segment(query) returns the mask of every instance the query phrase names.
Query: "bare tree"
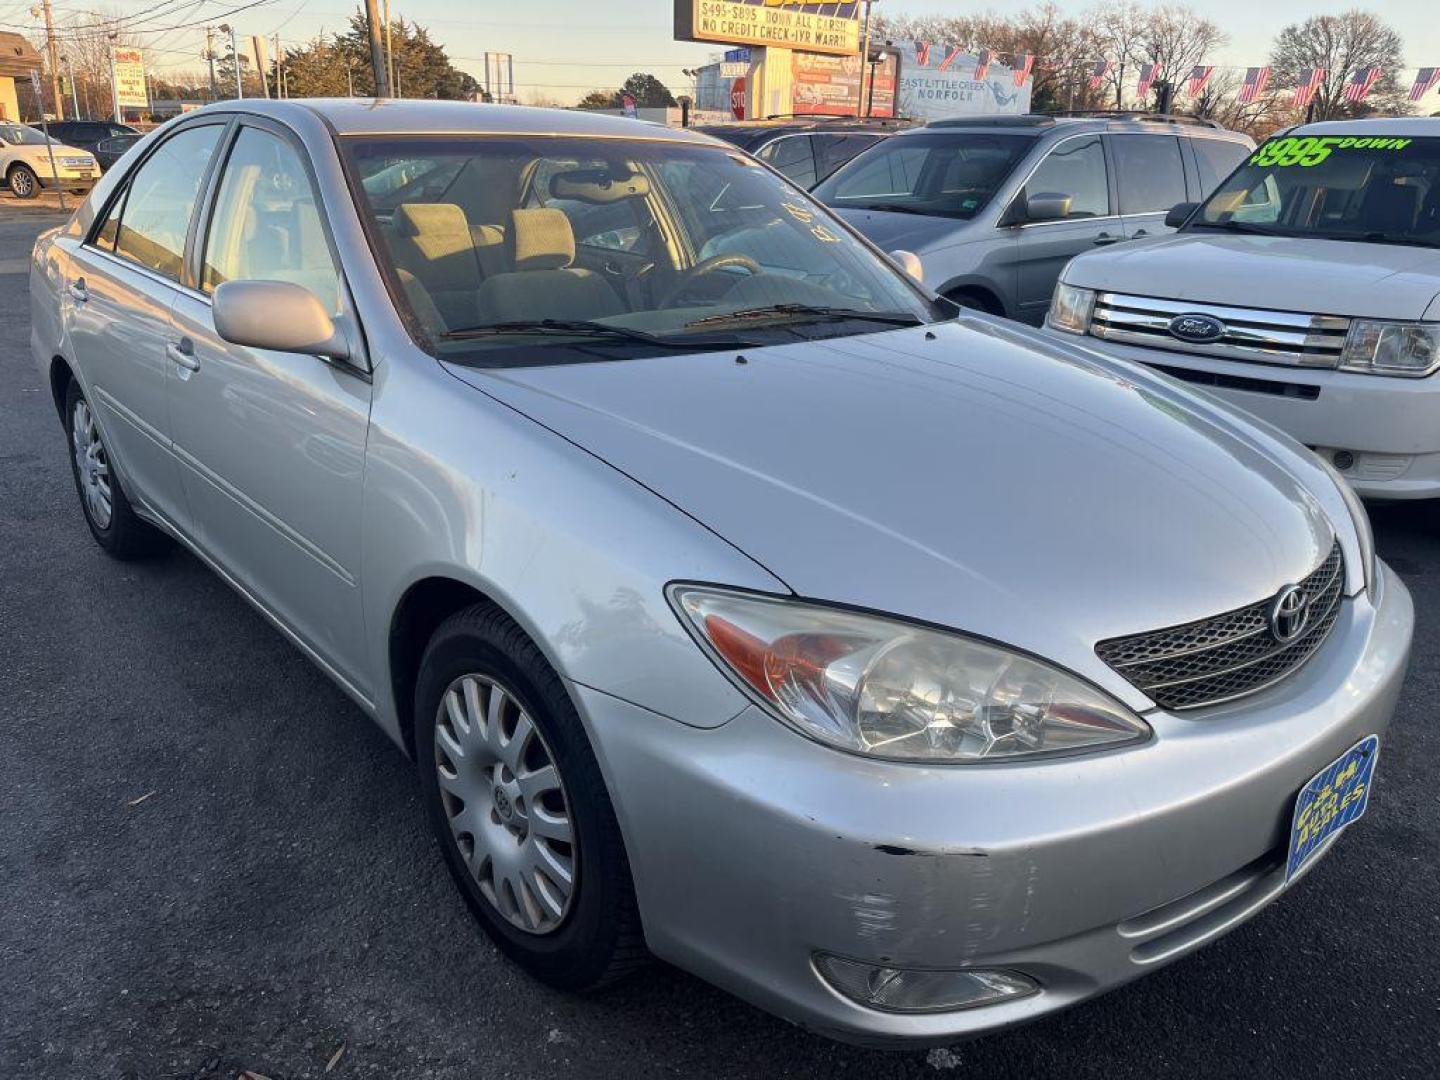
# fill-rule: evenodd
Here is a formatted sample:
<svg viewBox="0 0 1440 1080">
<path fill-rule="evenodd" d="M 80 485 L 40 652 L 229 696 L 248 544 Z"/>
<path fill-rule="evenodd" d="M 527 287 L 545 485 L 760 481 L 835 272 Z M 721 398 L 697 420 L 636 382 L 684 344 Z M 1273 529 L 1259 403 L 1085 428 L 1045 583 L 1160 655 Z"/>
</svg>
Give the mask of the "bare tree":
<svg viewBox="0 0 1440 1080">
<path fill-rule="evenodd" d="M 1238 70 L 1216 71 L 1203 93 L 1193 101 L 1192 111 L 1195 116 L 1214 120 L 1228 128 L 1245 132 L 1260 140 L 1279 128 L 1294 123 L 1300 116 L 1293 104 L 1293 88 L 1274 85 L 1254 101 L 1249 103 L 1238 100 L 1244 76 Z"/>
<path fill-rule="evenodd" d="M 1148 13 L 1141 36 L 1140 54 L 1144 58 L 1139 62 L 1160 64 L 1161 78 L 1168 87 L 1169 93 L 1157 85 L 1156 92 L 1158 101 L 1173 103 L 1183 89 L 1183 84 L 1193 68 L 1228 43 L 1229 37 L 1217 24 L 1200 16 L 1192 9 L 1176 5 L 1162 5 Z"/>
<path fill-rule="evenodd" d="M 1270 60 L 1276 85 L 1293 88 L 1307 70 L 1319 68 L 1326 72 L 1314 98 L 1313 118 L 1318 119 L 1361 116 L 1377 111 L 1410 113 L 1411 109 L 1396 74 L 1402 63 L 1402 43 L 1398 34 L 1373 13 L 1354 8 L 1338 16 L 1315 16 L 1284 28 L 1276 38 Z M 1344 83 L 1358 70 L 1378 66 L 1383 72 L 1365 102 L 1356 104 L 1343 100 Z"/>
<path fill-rule="evenodd" d="M 1114 106 L 1118 109 L 1124 108 L 1127 76 L 1138 65 L 1147 61 L 1145 49 L 1149 30 L 1149 14 L 1133 0 L 1108 4 L 1091 12 L 1087 19 L 1094 27 L 1103 57 L 1114 65 L 1106 79 L 1114 95 Z"/>
</svg>

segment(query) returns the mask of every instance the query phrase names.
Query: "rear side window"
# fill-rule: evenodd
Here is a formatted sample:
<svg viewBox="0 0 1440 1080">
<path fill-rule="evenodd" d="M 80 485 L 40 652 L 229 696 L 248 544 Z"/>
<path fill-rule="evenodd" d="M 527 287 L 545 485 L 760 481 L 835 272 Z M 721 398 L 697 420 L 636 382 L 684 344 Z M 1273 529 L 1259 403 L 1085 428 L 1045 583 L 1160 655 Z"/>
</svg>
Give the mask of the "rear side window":
<svg viewBox="0 0 1440 1080">
<path fill-rule="evenodd" d="M 859 133 L 861 134 L 829 134 L 816 136 L 814 140 L 817 159 L 817 173 L 822 177 L 827 176 L 879 140 L 878 135 Z"/>
<path fill-rule="evenodd" d="M 95 245 L 178 281 L 182 274 L 184 244 L 200 187 L 224 126 L 213 124 L 184 130 L 163 142 L 128 179 L 124 189 L 116 198 L 95 239 Z"/>
<path fill-rule="evenodd" d="M 1074 138 L 1060 144 L 1048 154 L 1027 183 L 1024 196 L 1047 193 L 1067 195 L 1071 198 L 1070 218 L 1102 217 L 1111 214 L 1106 163 L 1100 137 Z"/>
<path fill-rule="evenodd" d="M 756 156 L 769 164 L 796 184 L 808 189 L 817 182 L 817 171 L 809 136 L 791 136 L 778 139 L 761 148 Z"/>
<path fill-rule="evenodd" d="M 1224 179 L 1231 173 L 1250 152 L 1243 144 L 1224 140 L 1195 138 L 1189 141 L 1196 155 L 1203 192 L 1207 196 Z"/>
<path fill-rule="evenodd" d="M 1110 136 L 1115 157 L 1121 214 L 1137 214 L 1165 211 L 1186 200 L 1184 170 L 1178 139 L 1168 135 L 1123 134 Z"/>
</svg>

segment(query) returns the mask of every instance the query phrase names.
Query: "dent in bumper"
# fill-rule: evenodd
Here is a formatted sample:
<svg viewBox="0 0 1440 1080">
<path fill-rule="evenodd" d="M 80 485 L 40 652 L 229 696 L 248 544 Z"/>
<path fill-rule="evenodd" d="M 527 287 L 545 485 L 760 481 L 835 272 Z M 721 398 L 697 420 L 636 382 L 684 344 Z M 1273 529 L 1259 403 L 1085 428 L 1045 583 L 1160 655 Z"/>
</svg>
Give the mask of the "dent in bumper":
<svg viewBox="0 0 1440 1080">
<path fill-rule="evenodd" d="M 1112 988 L 1217 937 L 1259 910 L 1285 888 L 1278 853 L 1294 794 L 1312 774 L 1360 737 L 1387 727 L 1406 667 L 1413 614 L 1405 587 L 1386 569 L 1378 610 L 1363 597 L 1350 602 L 1329 641 L 1301 671 L 1262 695 L 1183 717 L 1151 713 L 1156 739 L 1134 749 L 1026 765 L 936 768 L 875 762 L 838 753 L 801 738 L 753 707 L 719 729 L 697 730 L 582 688 L 575 688 L 625 833 L 648 942 L 657 954 L 797 1023 L 850 1041 L 939 1043 L 1032 1019 Z M 828 988 L 811 966 L 816 950 L 903 967 L 1006 967 L 1038 978 L 1043 990 L 1030 998 L 962 1012 L 901 1016 L 863 1009 Z"/>
</svg>

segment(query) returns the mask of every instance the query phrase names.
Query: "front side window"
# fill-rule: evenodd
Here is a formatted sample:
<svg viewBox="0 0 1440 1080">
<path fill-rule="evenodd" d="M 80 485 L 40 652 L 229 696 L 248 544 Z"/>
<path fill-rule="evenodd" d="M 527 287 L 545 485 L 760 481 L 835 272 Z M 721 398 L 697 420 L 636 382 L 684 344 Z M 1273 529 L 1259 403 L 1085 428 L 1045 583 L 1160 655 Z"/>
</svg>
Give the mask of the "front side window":
<svg viewBox="0 0 1440 1080">
<path fill-rule="evenodd" d="M 1207 200 L 1187 228 L 1253 232 L 1289 236 L 1440 247 L 1440 138 L 1387 136 L 1367 137 L 1280 137 L 1261 145 Z"/>
<path fill-rule="evenodd" d="M 969 219 L 981 212 L 1034 144 L 1034 136 L 1010 134 L 930 132 L 892 137 L 843 167 L 816 186 L 815 196 L 830 206 L 845 209 L 864 209 Z"/>
<path fill-rule="evenodd" d="M 0 140 L 9 145 L 45 145 L 45 136 L 41 131 L 23 124 L 7 123 L 0 123 Z"/>
<path fill-rule="evenodd" d="M 822 178 L 828 175 L 880 140 L 880 136 L 866 133 L 855 134 L 824 134 L 814 138 L 817 161 L 817 171 Z"/>
<path fill-rule="evenodd" d="M 1141 214 L 1167 211 L 1174 206 L 1187 200 L 1183 163 L 1178 139 L 1171 135 L 1122 134 L 1110 136 L 1116 160 L 1116 175 L 1121 214 Z"/>
<path fill-rule="evenodd" d="M 178 281 L 181 277 L 186 237 L 200 187 L 224 127 L 214 124 L 181 130 L 155 149 L 130 177 L 124 189 L 112 203 L 107 218 L 96 237 L 96 245 Z"/>
<path fill-rule="evenodd" d="M 872 252 L 819 205 L 734 148 L 660 141 L 497 135 L 464 137 L 355 136 L 342 139 L 362 217 L 397 301 L 421 344 L 442 358 L 486 366 L 593 361 L 642 352 L 689 352 L 865 333 L 933 320 L 939 314 L 894 266 Z M 405 201 L 373 193 L 365 180 L 403 161 L 424 161 L 424 174 L 450 177 L 443 189 L 412 187 Z"/>
<path fill-rule="evenodd" d="M 817 177 L 816 166 L 810 136 L 790 136 L 777 139 L 763 146 L 756 156 L 784 175 L 797 185 L 808 189 L 815 184 Z"/>
<path fill-rule="evenodd" d="M 1070 218 L 1086 218 L 1108 216 L 1110 211 L 1107 167 L 1101 139 L 1097 136 L 1073 138 L 1058 145 L 1049 153 L 1026 184 L 1024 196 L 1039 194 L 1061 194 L 1071 197 Z"/>
<path fill-rule="evenodd" d="M 261 129 L 243 127 L 223 168 L 216 205 L 205 244 L 201 285 L 207 294 L 226 281 L 249 280 L 277 280 L 303 285 L 318 297 L 332 315 L 340 311 L 340 278 L 328 244 L 310 178 L 296 149 L 287 141 Z"/>
</svg>

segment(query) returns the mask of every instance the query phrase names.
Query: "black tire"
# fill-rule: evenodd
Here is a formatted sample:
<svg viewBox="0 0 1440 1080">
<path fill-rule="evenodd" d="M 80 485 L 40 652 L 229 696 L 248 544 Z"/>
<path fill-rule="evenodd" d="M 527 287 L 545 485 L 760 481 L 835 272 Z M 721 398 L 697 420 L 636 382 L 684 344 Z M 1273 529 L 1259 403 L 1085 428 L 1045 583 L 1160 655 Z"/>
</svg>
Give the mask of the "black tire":
<svg viewBox="0 0 1440 1080">
<path fill-rule="evenodd" d="M 577 712 L 559 677 L 523 631 L 500 610 L 479 604 L 451 616 L 437 629 L 422 658 L 415 694 L 415 749 L 428 816 L 448 869 L 477 920 L 502 952 L 539 980 L 566 991 L 590 991 L 614 982 L 648 963 L 625 846 L 600 769 Z M 485 676 L 505 686 L 529 715 L 556 762 L 575 832 L 576 887 L 567 912 L 554 929 L 540 936 L 513 927 L 483 894 L 450 829 L 436 768 L 436 718 L 446 691 L 456 679 L 468 674 Z"/>
<path fill-rule="evenodd" d="M 977 311 L 990 314 L 999 315 L 1004 313 L 997 310 L 994 302 L 980 294 L 965 290 L 959 290 L 945 295 L 947 299 L 962 309 Z"/>
<path fill-rule="evenodd" d="M 40 190 L 40 183 L 37 175 L 28 165 L 16 163 L 10 170 L 7 176 L 7 183 L 13 195 L 21 199 L 30 199 L 38 197 Z"/>
<path fill-rule="evenodd" d="M 74 450 L 75 440 L 76 405 L 83 402 L 90 408 L 77 381 L 70 379 L 65 395 L 64 424 L 72 476 L 86 522 L 94 539 L 108 554 L 119 559 L 133 559 L 151 556 L 169 550 L 170 544 L 168 536 L 136 515 L 113 469 L 109 471 L 111 510 L 109 523 L 103 523 L 97 519 L 85 494 L 84 484 Z"/>
</svg>

